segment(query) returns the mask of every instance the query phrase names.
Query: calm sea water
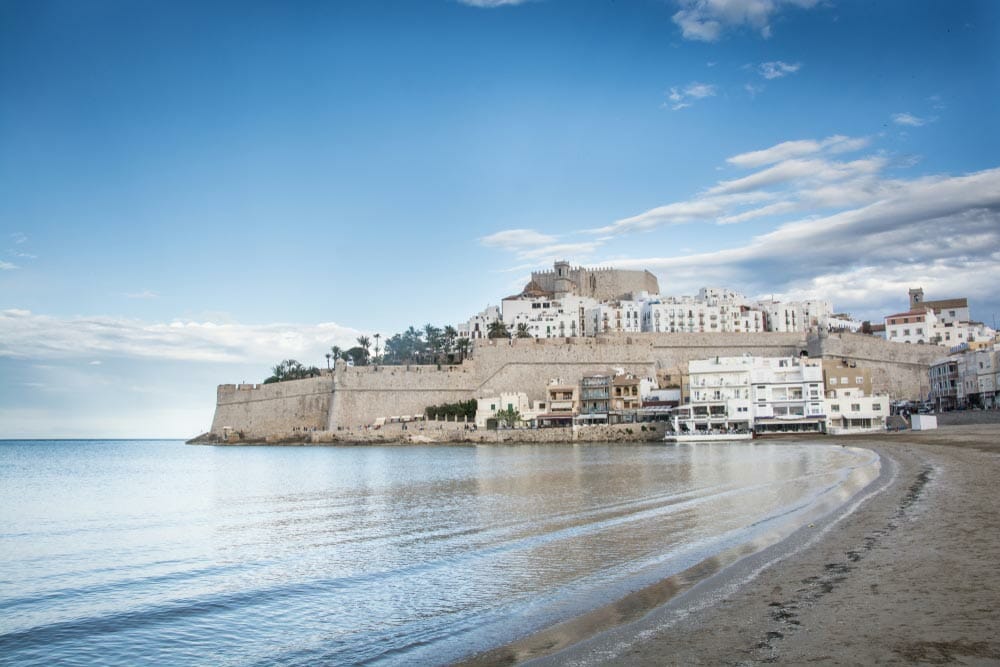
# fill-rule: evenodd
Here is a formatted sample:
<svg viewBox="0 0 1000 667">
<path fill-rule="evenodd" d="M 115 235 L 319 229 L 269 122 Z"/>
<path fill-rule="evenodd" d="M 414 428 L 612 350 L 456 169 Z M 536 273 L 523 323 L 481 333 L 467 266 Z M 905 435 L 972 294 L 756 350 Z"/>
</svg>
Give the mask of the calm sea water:
<svg viewBox="0 0 1000 667">
<path fill-rule="evenodd" d="M 803 519 L 817 503 L 843 502 L 850 482 L 873 477 L 878 460 L 868 451 L 818 445 L 577 446 L 381 447 L 336 448 L 194 447 L 175 441 L 7 441 L 0 443 L 0 658 L 6 664 L 305 665 L 371 663 L 443 663 L 489 648 L 601 605 L 686 568 L 719 551 Z"/>
</svg>

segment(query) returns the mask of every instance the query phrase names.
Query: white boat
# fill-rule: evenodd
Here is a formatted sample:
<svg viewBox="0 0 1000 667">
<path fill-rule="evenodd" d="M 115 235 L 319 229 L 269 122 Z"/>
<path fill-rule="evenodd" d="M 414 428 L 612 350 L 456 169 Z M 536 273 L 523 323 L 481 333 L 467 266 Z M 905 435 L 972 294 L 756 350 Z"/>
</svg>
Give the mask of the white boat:
<svg viewBox="0 0 1000 667">
<path fill-rule="evenodd" d="M 667 433 L 663 440 L 667 442 L 679 444 L 696 443 L 731 442 L 750 441 L 754 435 L 749 431 L 741 432 L 724 432 L 696 431 L 694 432 L 672 433 Z"/>
</svg>

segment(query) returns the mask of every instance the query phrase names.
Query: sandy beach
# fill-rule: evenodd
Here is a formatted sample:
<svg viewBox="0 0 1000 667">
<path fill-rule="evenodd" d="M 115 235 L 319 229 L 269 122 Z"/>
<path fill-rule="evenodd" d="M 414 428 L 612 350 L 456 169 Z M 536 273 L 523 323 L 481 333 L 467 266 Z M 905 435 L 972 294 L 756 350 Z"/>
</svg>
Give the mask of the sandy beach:
<svg viewBox="0 0 1000 667">
<path fill-rule="evenodd" d="M 534 661 L 540 664 L 625 664 L 629 665 L 778 663 L 785 664 L 997 664 L 1000 660 L 1000 494 L 1000 424 L 948 426 L 935 431 L 834 439 L 829 442 L 874 449 L 882 458 L 883 473 L 878 481 L 836 513 L 797 532 L 793 537 L 712 577 L 651 612 L 624 614 L 628 621 L 555 653 L 553 635 L 542 635 L 489 656 L 487 663 Z M 628 603 L 610 606 L 619 616 Z"/>
</svg>

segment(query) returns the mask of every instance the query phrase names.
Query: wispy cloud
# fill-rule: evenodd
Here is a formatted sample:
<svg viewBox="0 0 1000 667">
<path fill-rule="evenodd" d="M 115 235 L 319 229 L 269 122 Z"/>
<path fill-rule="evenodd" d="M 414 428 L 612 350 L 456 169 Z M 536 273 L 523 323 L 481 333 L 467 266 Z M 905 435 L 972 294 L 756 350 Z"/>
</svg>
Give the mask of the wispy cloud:
<svg viewBox="0 0 1000 667">
<path fill-rule="evenodd" d="M 9 270 L 14 270 L 20 268 L 15 264 L 1 260 L 0 261 L 0 270 L 6 271 Z"/>
<path fill-rule="evenodd" d="M 28 238 L 26 235 L 20 232 L 15 232 L 10 234 L 10 237 L 13 243 L 18 244 L 22 244 L 27 242 Z"/>
<path fill-rule="evenodd" d="M 21 309 L 0 310 L 0 356 L 33 359 L 90 359 L 109 356 L 204 362 L 249 362 L 270 363 L 279 358 L 320 358 L 331 344 L 350 346 L 361 331 L 334 323 L 306 325 L 284 324 L 219 324 L 208 322 L 175 321 L 167 323 L 149 323 L 136 320 L 102 316 L 66 318 L 37 314 Z"/>
<path fill-rule="evenodd" d="M 897 113 L 892 115 L 892 119 L 895 124 L 912 127 L 921 127 L 931 121 L 933 119 L 919 117 L 907 112 Z"/>
<path fill-rule="evenodd" d="M 529 229 L 508 229 L 478 239 L 483 246 L 514 249 L 554 243 L 557 237 Z"/>
<path fill-rule="evenodd" d="M 830 157 L 862 148 L 868 144 L 868 139 L 835 135 L 822 140 L 805 140 L 784 142 L 766 149 L 731 156 L 727 161 L 732 166 L 760 169 L 745 176 L 720 181 L 688 200 L 670 203 L 589 231 L 594 234 L 617 235 L 650 230 L 661 226 L 701 222 L 720 224 L 734 224 L 764 217 L 775 217 L 810 208 L 825 209 L 844 207 L 870 201 L 884 194 L 889 188 L 876 178 L 889 162 L 885 156 L 878 154 L 851 161 L 838 161 Z"/>
<path fill-rule="evenodd" d="M 158 293 L 148 290 L 141 290 L 143 291 L 128 293 L 124 293 L 124 297 L 131 299 L 156 299 L 160 297 Z"/>
<path fill-rule="evenodd" d="M 678 291 L 693 290 L 704 284 L 738 284 L 749 293 L 781 292 L 792 295 L 823 295 L 839 305 L 877 312 L 882 299 L 900 300 L 915 280 L 931 292 L 944 296 L 960 295 L 995 302 L 995 286 L 1000 280 L 1000 167 L 962 176 L 938 176 L 906 181 L 895 181 L 881 190 L 881 198 L 825 217 L 807 218 L 788 223 L 741 246 L 692 256 L 662 258 L 648 257 L 617 262 L 619 266 L 652 268 L 668 275 Z"/>
<path fill-rule="evenodd" d="M 791 159 L 804 157 L 824 152 L 837 153 L 851 152 L 859 150 L 867 146 L 870 141 L 866 138 L 854 138 L 841 135 L 835 135 L 822 140 L 800 140 L 783 142 L 769 148 L 740 154 L 727 158 L 726 162 L 737 167 L 750 168 L 758 167 Z"/>
<path fill-rule="evenodd" d="M 737 29 L 746 26 L 758 32 L 766 39 L 772 35 L 771 21 L 774 15 L 788 7 L 809 8 L 818 5 L 818 0 L 678 0 L 677 5 L 681 8 L 672 17 L 674 23 L 679 26 L 685 39 L 709 42 L 717 41 L 727 29 Z"/>
<path fill-rule="evenodd" d="M 669 102 L 662 105 L 668 107 L 675 111 L 685 108 L 690 107 L 695 101 L 717 95 L 717 89 L 715 85 L 696 82 L 693 82 L 683 87 L 671 87 L 667 95 Z"/>
<path fill-rule="evenodd" d="M 769 80 L 774 79 L 781 78 L 798 71 L 801 67 L 800 63 L 789 64 L 781 61 L 762 62 L 758 67 L 758 71 L 762 77 Z"/>
</svg>

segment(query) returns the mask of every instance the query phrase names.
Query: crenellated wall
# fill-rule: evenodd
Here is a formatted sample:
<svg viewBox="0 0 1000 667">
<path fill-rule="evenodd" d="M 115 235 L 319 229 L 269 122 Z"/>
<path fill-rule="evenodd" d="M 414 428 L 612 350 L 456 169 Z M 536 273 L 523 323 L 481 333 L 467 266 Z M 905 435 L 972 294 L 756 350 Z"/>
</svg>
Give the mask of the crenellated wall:
<svg viewBox="0 0 1000 667">
<path fill-rule="evenodd" d="M 801 355 L 846 360 L 871 369 L 874 390 L 887 391 L 895 398 L 916 398 L 926 393 L 928 364 L 942 354 L 942 348 L 905 345 L 854 334 L 809 335 L 798 333 L 649 333 L 645 334 L 612 334 L 595 338 L 476 340 L 473 358 L 455 366 L 389 366 L 348 367 L 340 362 L 334 373 L 311 379 L 266 385 L 220 385 L 212 433 L 220 437 L 225 426 L 254 438 L 285 437 L 295 431 L 327 431 L 367 425 L 382 417 L 423 414 L 425 407 L 512 391 L 525 391 L 533 401 L 543 398 L 547 381 L 555 377 L 574 383 L 587 374 L 608 372 L 616 367 L 643 377 L 655 377 L 657 370 L 684 368 L 688 361 L 719 356 L 750 355 L 772 357 Z"/>
</svg>

